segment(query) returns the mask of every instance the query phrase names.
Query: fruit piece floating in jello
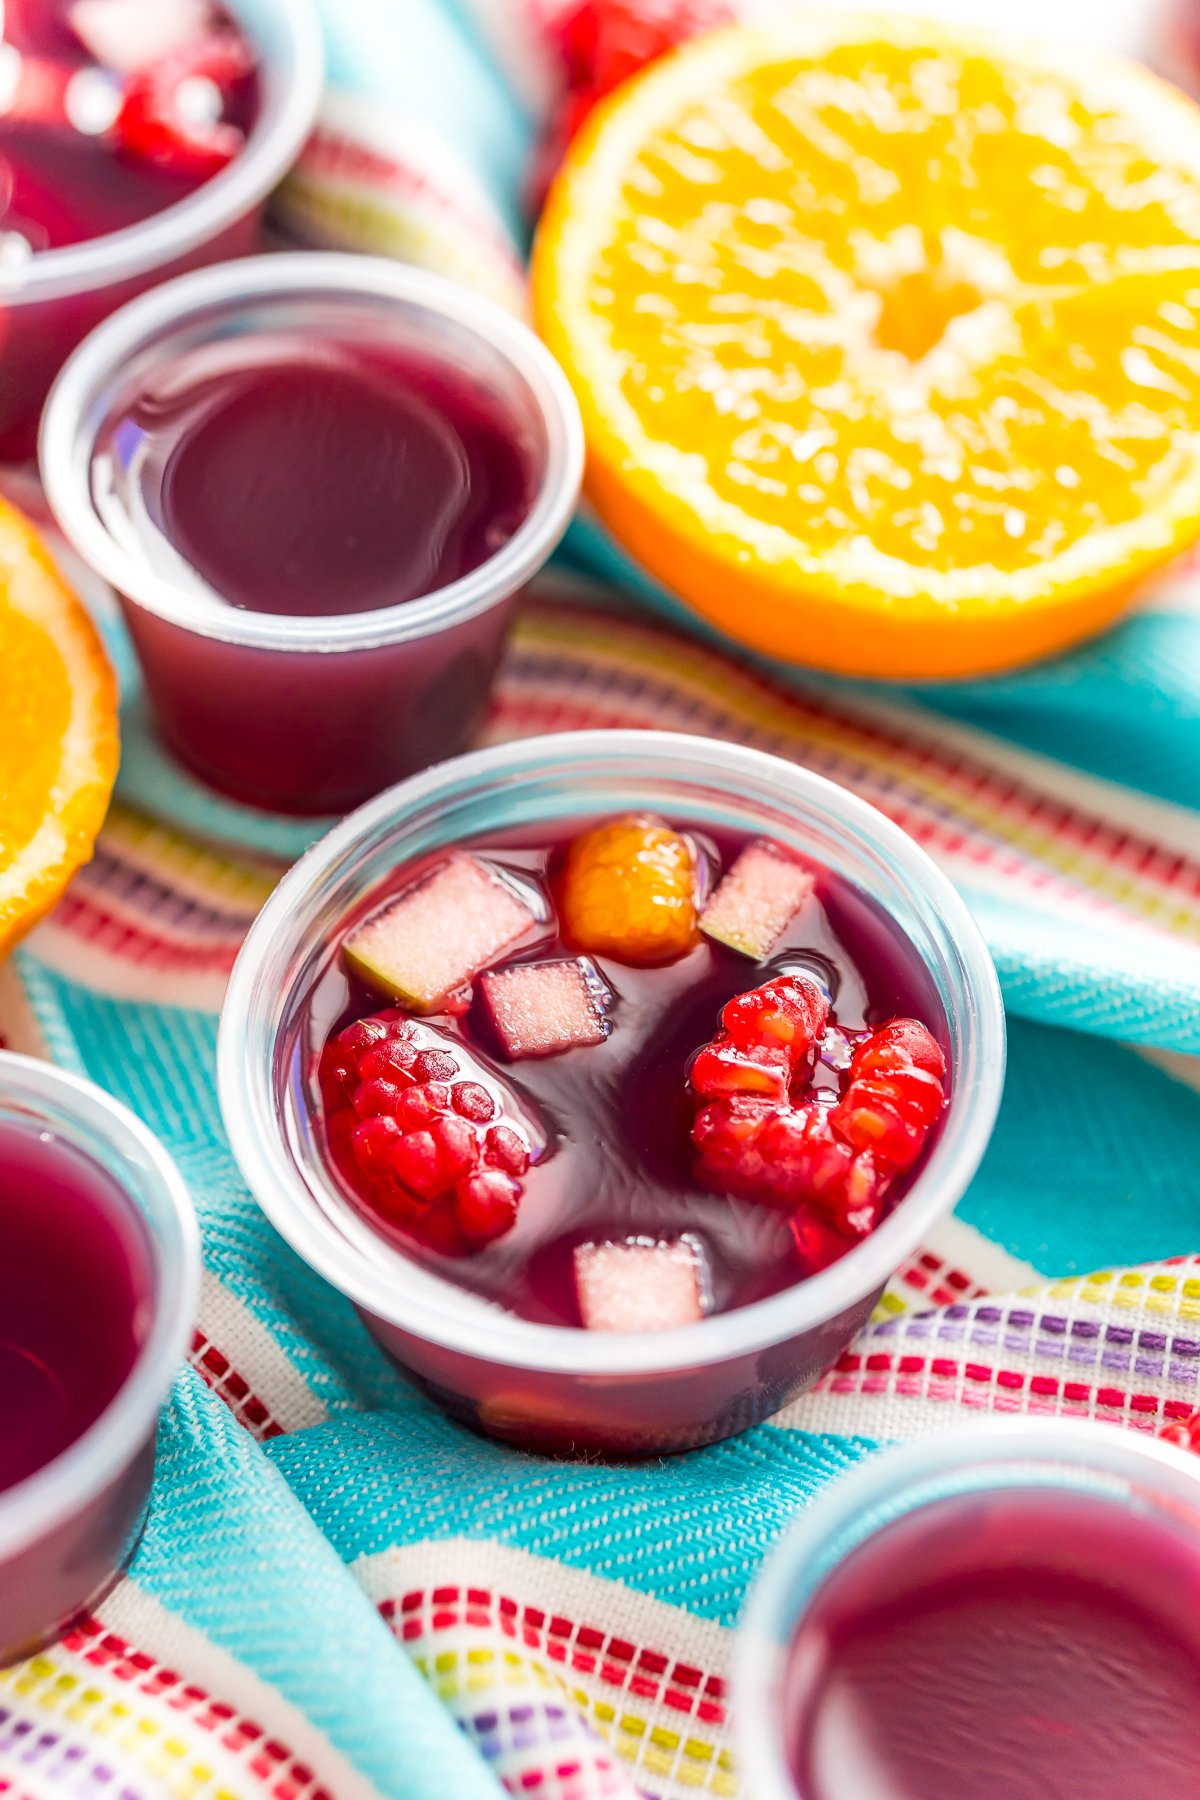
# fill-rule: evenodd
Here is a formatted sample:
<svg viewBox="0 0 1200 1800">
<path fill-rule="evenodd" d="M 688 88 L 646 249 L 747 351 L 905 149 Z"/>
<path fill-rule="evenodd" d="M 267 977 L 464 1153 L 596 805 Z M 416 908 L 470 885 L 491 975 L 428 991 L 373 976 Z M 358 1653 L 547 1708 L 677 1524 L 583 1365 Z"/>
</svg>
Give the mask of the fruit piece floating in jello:
<svg viewBox="0 0 1200 1800">
<path fill-rule="evenodd" d="M 568 849 L 560 885 L 560 904 L 566 935 L 582 950 L 638 965 L 652 966 L 671 962 L 693 947 L 698 940 L 697 855 L 688 838 L 652 816 L 632 815 L 602 823 L 575 839 Z"/>
<path fill-rule="evenodd" d="M 346 1001 L 317 1064 L 326 1147 L 343 1182 L 385 1237 L 475 1291 L 528 1316 L 605 1332 L 682 1327 L 817 1273 L 869 1233 L 903 1192 L 946 1106 L 945 1056 L 916 1011 L 931 992 L 893 926 L 845 881 L 776 842 L 635 813 L 460 847 L 397 873 L 392 889 L 340 942 Z"/>
</svg>

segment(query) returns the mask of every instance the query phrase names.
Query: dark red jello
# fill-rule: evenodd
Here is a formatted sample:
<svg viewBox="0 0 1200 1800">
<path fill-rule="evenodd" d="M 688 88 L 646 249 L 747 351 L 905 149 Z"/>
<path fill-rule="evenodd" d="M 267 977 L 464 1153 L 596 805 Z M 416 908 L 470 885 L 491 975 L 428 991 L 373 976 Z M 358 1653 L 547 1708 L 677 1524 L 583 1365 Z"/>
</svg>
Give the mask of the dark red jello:
<svg viewBox="0 0 1200 1800">
<path fill-rule="evenodd" d="M 948 1089 L 945 1020 L 930 976 L 893 921 L 848 882 L 764 840 L 638 816 L 570 823 L 461 845 L 400 869 L 341 934 L 310 1006 L 311 1104 L 331 1174 L 361 1214 L 404 1253 L 527 1319 L 626 1330 L 673 1324 L 764 1298 L 827 1266 L 871 1230 L 905 1192 L 936 1134 Z"/>
<path fill-rule="evenodd" d="M 6 0 L 0 59 L 0 259 L 15 263 L 36 252 L 74 245 L 141 222 L 188 196 L 238 155 L 260 109 L 256 54 L 225 9 L 207 0 Z"/>
</svg>

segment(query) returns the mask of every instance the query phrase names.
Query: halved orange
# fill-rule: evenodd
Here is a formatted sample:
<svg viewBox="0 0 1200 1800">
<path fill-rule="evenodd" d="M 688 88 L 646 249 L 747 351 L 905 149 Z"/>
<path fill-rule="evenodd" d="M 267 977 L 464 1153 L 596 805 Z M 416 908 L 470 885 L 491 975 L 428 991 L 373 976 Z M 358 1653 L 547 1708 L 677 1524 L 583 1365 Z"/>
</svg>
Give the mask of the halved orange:
<svg viewBox="0 0 1200 1800">
<path fill-rule="evenodd" d="M 904 678 L 964 675 L 1018 664 L 1067 645 L 1110 620 L 1147 577 L 1200 534 L 1200 108 L 1119 58 L 1046 60 L 1035 52 L 918 21 L 807 13 L 701 39 L 654 65 L 595 110 L 572 147 L 543 214 L 532 273 L 537 324 L 578 392 L 589 445 L 588 495 L 620 543 L 698 612 L 753 648 L 838 672 Z"/>
<path fill-rule="evenodd" d="M 109 801 L 118 761 L 117 701 L 115 680 L 91 619 L 61 579 L 46 548 L 27 519 L 8 503 L 0 500 L 0 957 L 55 903 L 75 869 L 90 856 Z"/>
</svg>

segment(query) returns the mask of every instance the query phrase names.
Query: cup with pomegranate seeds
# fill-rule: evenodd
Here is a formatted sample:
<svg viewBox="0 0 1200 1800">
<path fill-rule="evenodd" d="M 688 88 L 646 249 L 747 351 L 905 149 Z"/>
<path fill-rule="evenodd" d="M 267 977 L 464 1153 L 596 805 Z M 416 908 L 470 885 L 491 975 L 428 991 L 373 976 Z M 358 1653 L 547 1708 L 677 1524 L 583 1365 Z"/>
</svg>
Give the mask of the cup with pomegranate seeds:
<svg viewBox="0 0 1200 1800">
<path fill-rule="evenodd" d="M 723 742 L 647 731 L 592 731 L 516 742 L 455 759 L 399 785 L 348 816 L 285 876 L 250 933 L 230 981 L 218 1042 L 221 1102 L 234 1153 L 260 1204 L 294 1249 L 353 1301 L 386 1351 L 453 1414 L 496 1436 L 546 1450 L 640 1456 L 697 1447 L 769 1417 L 820 1376 L 871 1314 L 887 1281 L 963 1194 L 990 1137 L 1004 1076 L 1004 1023 L 995 970 L 965 905 L 925 853 L 876 810 L 807 769 Z"/>
</svg>

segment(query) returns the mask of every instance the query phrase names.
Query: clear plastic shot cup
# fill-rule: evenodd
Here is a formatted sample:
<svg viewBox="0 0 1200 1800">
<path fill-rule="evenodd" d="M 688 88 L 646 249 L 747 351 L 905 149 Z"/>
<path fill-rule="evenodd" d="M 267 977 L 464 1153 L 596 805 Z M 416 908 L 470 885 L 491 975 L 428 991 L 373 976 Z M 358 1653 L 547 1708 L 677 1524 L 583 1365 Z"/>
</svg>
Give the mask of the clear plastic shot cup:
<svg viewBox="0 0 1200 1800">
<path fill-rule="evenodd" d="M 310 815 L 342 811 L 389 784 L 462 748 L 482 715 L 517 594 L 547 559 L 568 524 L 582 479 L 583 439 L 577 405 L 560 370 L 534 335 L 504 309 L 456 284 L 383 259 L 320 253 L 253 258 L 184 277 L 145 296 L 106 322 L 73 355 L 50 394 L 41 435 L 40 464 L 47 497 L 61 527 L 80 555 L 119 591 L 160 734 L 182 763 L 213 787 L 251 804 Z M 516 532 L 482 564 L 436 591 L 375 610 L 324 616 L 285 615 L 236 609 L 202 586 L 173 581 L 106 526 L 94 500 L 92 466 L 98 431 L 148 375 L 205 346 L 236 338 L 241 356 L 255 332 L 349 337 L 423 357 L 474 383 L 511 424 L 531 465 L 532 501 Z"/>
<path fill-rule="evenodd" d="M 258 1203 L 298 1253 L 353 1301 L 384 1348 L 453 1414 L 495 1434 L 535 1448 L 642 1455 L 693 1447 L 736 1432 L 775 1412 L 830 1364 L 868 1317 L 886 1281 L 962 1194 L 988 1142 L 1004 1077 L 1004 1021 L 995 972 L 975 924 L 952 887 L 915 843 L 870 806 L 806 769 L 759 752 L 704 738 L 635 729 L 561 734 L 510 743 L 449 761 L 387 792 L 351 815 L 302 857 L 280 884 L 252 928 L 232 974 L 221 1022 L 218 1057 L 221 1106 L 234 1154 Z M 424 1269 L 374 1236 L 325 1173 L 304 1097 L 308 1070 L 302 1023 L 340 927 L 365 895 L 400 865 L 468 837 L 632 810 L 775 838 L 854 882 L 894 918 L 927 968 L 947 1019 L 954 1091 L 943 1128 L 923 1170 L 890 1217 L 832 1267 L 773 1297 L 680 1328 L 648 1333 L 598 1333 L 523 1320 Z"/>
<path fill-rule="evenodd" d="M 1107 1800 L 1197 1792 L 1192 1734 L 1174 1732 L 1172 1714 L 1200 1674 L 1200 1459 L 1147 1434 L 1089 1420 L 1043 1418 L 1021 1421 L 988 1420 L 879 1453 L 833 1481 L 795 1521 L 763 1564 L 739 1625 L 733 1665 L 732 1708 L 741 1781 L 754 1800 L 908 1800 L 915 1793 L 1017 1800 L 1059 1794 Z M 1002 1617 L 1004 1606 L 1042 1611 L 1023 1634 Z M 972 1613 L 973 1581 L 983 1596 Z M 959 1624 L 944 1623 L 956 1603 Z"/>
<path fill-rule="evenodd" d="M 0 1051 L 0 1144 L 9 1127 L 46 1135 L 79 1155 L 79 1165 L 118 1191 L 127 1213 L 118 1223 L 145 1245 L 150 1294 L 136 1355 L 122 1385 L 92 1423 L 61 1452 L 0 1493 L 0 1664 L 18 1659 L 52 1639 L 107 1591 L 132 1553 L 145 1518 L 153 1471 L 158 1414 L 191 1339 L 197 1309 L 200 1277 L 200 1237 L 185 1183 L 165 1149 L 132 1113 L 92 1083 L 35 1059 Z M 6 1321 L 0 1318 L 0 1340 L 6 1339 Z"/>
<path fill-rule="evenodd" d="M 314 0 L 229 0 L 228 10 L 260 55 L 261 107 L 245 146 L 229 166 L 177 203 L 135 225 L 69 246 L 38 252 L 25 262 L 0 269 L 0 460 L 17 460 L 35 449 L 40 410 L 50 384 L 69 353 L 99 321 L 144 289 L 193 267 L 244 254 L 253 248 L 266 198 L 289 171 L 313 126 L 323 84 L 324 62 L 321 28 Z"/>
</svg>

